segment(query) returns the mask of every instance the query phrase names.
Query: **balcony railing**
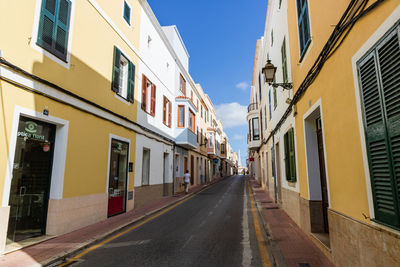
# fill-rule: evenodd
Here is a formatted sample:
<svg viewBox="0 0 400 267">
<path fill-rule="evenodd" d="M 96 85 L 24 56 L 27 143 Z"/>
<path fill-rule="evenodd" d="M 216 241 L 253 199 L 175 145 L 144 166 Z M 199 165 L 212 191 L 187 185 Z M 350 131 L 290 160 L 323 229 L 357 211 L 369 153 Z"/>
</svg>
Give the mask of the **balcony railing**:
<svg viewBox="0 0 400 267">
<path fill-rule="evenodd" d="M 248 107 L 248 112 L 255 110 L 259 109 L 258 108 L 258 104 L 256 103 L 251 103 Z"/>
</svg>

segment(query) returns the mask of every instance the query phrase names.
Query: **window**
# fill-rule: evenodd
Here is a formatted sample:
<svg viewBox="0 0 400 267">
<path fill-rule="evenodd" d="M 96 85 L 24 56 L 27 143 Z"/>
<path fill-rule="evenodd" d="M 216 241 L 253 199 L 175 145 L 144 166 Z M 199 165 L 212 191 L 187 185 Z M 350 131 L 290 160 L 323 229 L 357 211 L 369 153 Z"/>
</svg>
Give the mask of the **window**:
<svg viewBox="0 0 400 267">
<path fill-rule="evenodd" d="M 134 101 L 135 66 L 121 52 L 117 47 L 114 47 L 114 62 L 113 69 L 112 86 L 112 90 L 117 94 L 128 101 L 133 103 Z"/>
<path fill-rule="evenodd" d="M 203 129 L 201 129 L 201 132 L 200 143 L 203 144 L 203 139 L 204 141 L 203 134 Z"/>
<path fill-rule="evenodd" d="M 294 182 L 296 182 L 296 171 L 295 154 L 294 131 L 292 127 L 284 136 L 285 163 L 286 177 L 287 181 Z"/>
<path fill-rule="evenodd" d="M 276 108 L 278 103 L 277 102 L 277 92 L 275 86 L 273 89 L 274 104 L 274 111 Z"/>
<path fill-rule="evenodd" d="M 287 63 L 286 50 L 286 44 L 285 39 L 284 37 L 283 43 L 281 49 L 282 64 L 282 68 L 283 82 L 286 83 L 288 82 Z"/>
<path fill-rule="evenodd" d="M 308 46 L 311 41 L 310 30 L 308 14 L 308 7 L 307 0 L 297 0 L 297 5 L 298 23 L 299 37 L 300 51 L 300 55 L 301 59 L 303 57 Z"/>
<path fill-rule="evenodd" d="M 67 47 L 69 34 L 69 30 L 71 7 L 71 2 L 68 0 L 42 0 L 38 34 L 37 43 L 39 46 L 51 53 L 60 59 L 66 62 L 67 56 Z"/>
<path fill-rule="evenodd" d="M 262 95 L 262 88 L 261 77 L 261 73 L 259 73 L 259 78 L 258 76 L 259 80 L 258 78 L 259 86 L 259 97 L 261 103 Z"/>
<path fill-rule="evenodd" d="M 142 80 L 142 100 L 141 98 L 142 103 L 141 106 L 144 111 L 152 116 L 155 116 L 156 100 L 156 87 L 143 73 Z"/>
<path fill-rule="evenodd" d="M 273 46 L 274 40 L 273 34 L 273 30 L 271 30 L 271 48 Z"/>
<path fill-rule="evenodd" d="M 142 185 L 149 185 L 150 183 L 150 150 L 144 148 L 143 150 L 142 169 Z"/>
<path fill-rule="evenodd" d="M 182 75 L 181 73 L 180 78 L 180 86 L 179 88 L 182 93 L 186 96 L 186 81 Z"/>
<path fill-rule="evenodd" d="M 252 137 L 251 124 L 251 120 L 249 120 L 249 130 L 248 141 L 252 141 Z"/>
<path fill-rule="evenodd" d="M 221 153 L 224 154 L 225 154 L 225 144 L 221 144 Z"/>
<path fill-rule="evenodd" d="M 130 9 L 130 7 L 126 1 L 124 1 L 124 9 L 123 16 L 126 22 L 130 25 L 131 7 Z"/>
<path fill-rule="evenodd" d="M 195 116 L 194 111 L 193 113 L 191 109 L 189 109 L 189 128 L 194 134 L 195 132 Z"/>
<path fill-rule="evenodd" d="M 271 90 L 269 90 L 268 99 L 269 97 L 269 119 L 273 118 L 272 117 L 271 102 Z"/>
<path fill-rule="evenodd" d="M 181 105 L 179 105 L 178 108 L 178 127 L 182 128 L 185 127 L 185 106 Z"/>
<path fill-rule="evenodd" d="M 389 226 L 400 229 L 400 156 L 400 133 L 398 125 L 400 125 L 400 42 L 398 32 L 400 29 L 399 23 L 364 56 L 357 64 L 362 107 L 365 138 L 368 160 L 375 214 L 375 220 Z"/>
<path fill-rule="evenodd" d="M 279 10 L 281 8 L 282 0 L 279 0 Z"/>
<path fill-rule="evenodd" d="M 213 148 L 213 133 L 211 133 L 209 134 L 209 138 L 208 142 L 209 144 L 209 148 Z"/>
<path fill-rule="evenodd" d="M 166 126 L 171 127 L 171 101 L 165 96 L 164 95 L 163 102 L 163 122 Z"/>
<path fill-rule="evenodd" d="M 201 118 L 203 118 L 203 106 L 201 104 Z"/>
<path fill-rule="evenodd" d="M 192 103 L 194 103 L 193 98 L 193 91 L 191 91 L 191 95 L 190 99 Z"/>
<path fill-rule="evenodd" d="M 259 130 L 259 119 L 257 118 L 253 118 L 252 121 L 253 136 L 253 140 L 258 140 L 260 139 Z"/>
</svg>

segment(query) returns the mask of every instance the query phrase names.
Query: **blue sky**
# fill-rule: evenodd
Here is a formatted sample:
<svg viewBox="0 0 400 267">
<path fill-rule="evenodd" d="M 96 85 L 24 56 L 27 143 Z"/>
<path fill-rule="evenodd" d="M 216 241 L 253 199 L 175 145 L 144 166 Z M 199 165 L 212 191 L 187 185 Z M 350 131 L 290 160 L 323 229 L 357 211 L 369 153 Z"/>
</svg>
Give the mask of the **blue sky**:
<svg viewBox="0 0 400 267">
<path fill-rule="evenodd" d="M 217 113 L 217 117 L 223 121 L 224 129 L 228 136 L 231 144 L 235 151 L 241 150 L 242 163 L 244 166 L 247 147 L 247 123 L 245 118 L 249 101 L 251 80 L 256 41 L 263 35 L 268 0 L 203 0 L 199 1 L 187 0 L 147 0 L 162 26 L 176 25 L 190 54 L 189 71 L 195 82 L 201 84 L 206 93 L 210 96 Z"/>
</svg>

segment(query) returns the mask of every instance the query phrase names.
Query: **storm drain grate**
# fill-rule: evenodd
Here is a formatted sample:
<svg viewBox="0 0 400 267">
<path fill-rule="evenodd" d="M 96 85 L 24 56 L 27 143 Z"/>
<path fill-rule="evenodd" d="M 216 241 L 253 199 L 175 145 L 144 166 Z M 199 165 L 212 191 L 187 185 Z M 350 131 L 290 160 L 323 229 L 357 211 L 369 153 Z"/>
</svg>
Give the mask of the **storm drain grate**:
<svg viewBox="0 0 400 267">
<path fill-rule="evenodd" d="M 311 267 L 311 265 L 307 263 L 299 263 L 299 267 Z"/>
</svg>

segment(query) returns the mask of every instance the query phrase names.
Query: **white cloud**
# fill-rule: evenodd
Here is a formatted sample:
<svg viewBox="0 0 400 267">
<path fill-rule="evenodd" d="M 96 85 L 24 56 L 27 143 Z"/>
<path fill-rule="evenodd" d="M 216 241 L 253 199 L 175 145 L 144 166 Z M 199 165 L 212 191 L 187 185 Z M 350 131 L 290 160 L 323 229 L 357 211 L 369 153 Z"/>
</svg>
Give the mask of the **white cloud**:
<svg viewBox="0 0 400 267">
<path fill-rule="evenodd" d="M 236 83 L 236 88 L 238 88 L 242 90 L 242 91 L 246 91 L 249 87 L 250 85 L 246 82 L 241 82 L 237 84 Z"/>
<path fill-rule="evenodd" d="M 216 106 L 215 110 L 217 115 L 217 118 L 222 121 L 224 129 L 231 128 L 239 126 L 247 125 L 246 117 L 247 113 L 247 107 L 243 106 L 236 102 L 231 102 L 233 103 L 227 103 L 221 104 Z"/>
<path fill-rule="evenodd" d="M 244 136 L 239 134 L 235 134 L 232 139 L 235 140 L 242 140 L 246 138 Z"/>
</svg>

